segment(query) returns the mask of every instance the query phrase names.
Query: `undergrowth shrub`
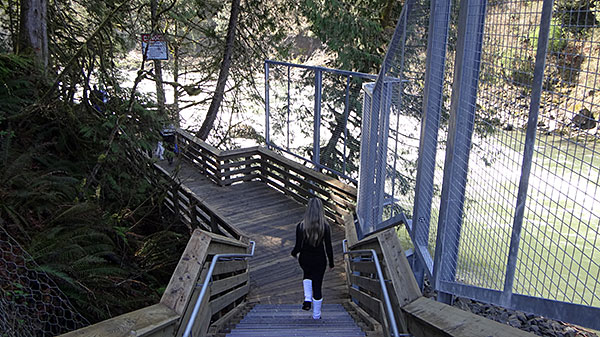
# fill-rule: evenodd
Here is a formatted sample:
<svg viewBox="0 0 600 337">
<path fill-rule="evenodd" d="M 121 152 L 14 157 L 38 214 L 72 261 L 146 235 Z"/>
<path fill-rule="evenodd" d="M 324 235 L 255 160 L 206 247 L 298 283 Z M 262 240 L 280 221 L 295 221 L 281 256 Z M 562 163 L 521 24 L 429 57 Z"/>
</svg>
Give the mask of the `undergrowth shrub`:
<svg viewBox="0 0 600 337">
<path fill-rule="evenodd" d="M 16 56 L 0 54 L 0 225 L 15 237 L 32 256 L 41 269 L 55 281 L 75 306 L 89 321 L 94 322 L 157 302 L 187 241 L 184 231 L 170 224 L 177 223 L 162 207 L 166 184 L 151 185 L 149 181 L 161 181 L 154 174 L 151 161 L 141 153 L 153 148 L 164 120 L 146 108 L 142 97 L 138 96 L 130 110 L 128 93 L 115 90 L 105 111 L 92 110 L 86 102 L 77 103 L 64 98 L 36 68 L 30 60 Z"/>
</svg>

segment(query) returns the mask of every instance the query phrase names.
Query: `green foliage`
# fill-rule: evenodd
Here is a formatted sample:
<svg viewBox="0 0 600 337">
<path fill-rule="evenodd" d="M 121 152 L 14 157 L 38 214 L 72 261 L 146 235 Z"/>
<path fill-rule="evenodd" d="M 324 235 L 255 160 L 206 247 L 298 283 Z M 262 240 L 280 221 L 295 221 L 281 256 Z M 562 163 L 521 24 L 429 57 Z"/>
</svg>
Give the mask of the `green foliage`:
<svg viewBox="0 0 600 337">
<path fill-rule="evenodd" d="M 548 53 L 557 53 L 563 50 L 567 45 L 567 38 L 564 30 L 562 26 L 560 21 L 556 18 L 552 18 L 550 24 L 549 38 L 548 45 Z M 536 27 L 534 31 L 530 33 L 528 40 L 534 51 L 538 49 L 537 48 L 539 37 L 539 31 L 540 27 Z"/>
<path fill-rule="evenodd" d="M 42 270 L 55 281 L 81 313 L 93 322 L 159 301 L 157 290 L 165 285 L 187 238 L 172 233 L 161 213 L 162 186 L 151 186 L 148 181 L 160 181 L 153 173 L 151 162 L 139 152 L 153 147 L 164 119 L 146 108 L 142 97 L 129 109 L 126 92 L 115 91 L 105 111 L 91 110 L 87 104 L 74 103 L 54 94 L 41 97 L 50 90 L 48 81 L 38 72 L 30 61 L 16 56 L 0 55 L 0 131 L 0 225 L 10 232 L 33 257 Z M 150 259 L 144 249 L 149 241 L 155 240 L 154 232 L 169 233 L 169 255 L 163 255 L 162 260 Z"/>
<path fill-rule="evenodd" d="M 517 51 L 513 48 L 502 50 L 501 55 L 497 62 L 499 61 L 504 77 L 508 82 L 514 85 L 527 88 L 531 87 L 533 79 L 533 73 L 535 62 L 533 56 Z"/>
<path fill-rule="evenodd" d="M 590 29 L 597 27 L 600 22 L 600 0 L 557 0 L 555 3 L 556 10 L 554 16 L 559 19 L 564 29 L 576 35 L 589 33 Z"/>
<path fill-rule="evenodd" d="M 337 55 L 331 67 L 369 73 L 378 71 L 378 67 L 385 53 L 388 42 L 401 9 L 399 2 L 393 1 L 374 0 L 357 2 L 342 0 L 325 1 L 321 0 L 305 0 L 300 2 L 301 11 L 308 19 L 311 24 L 311 31 Z"/>
</svg>

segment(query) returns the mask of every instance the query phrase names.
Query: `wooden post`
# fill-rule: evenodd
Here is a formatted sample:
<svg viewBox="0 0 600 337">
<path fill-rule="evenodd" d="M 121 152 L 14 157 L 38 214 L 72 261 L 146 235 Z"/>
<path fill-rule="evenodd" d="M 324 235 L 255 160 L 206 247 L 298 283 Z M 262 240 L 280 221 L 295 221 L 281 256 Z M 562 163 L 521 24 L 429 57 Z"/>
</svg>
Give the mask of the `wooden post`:
<svg viewBox="0 0 600 337">
<path fill-rule="evenodd" d="M 211 239 L 210 236 L 198 229 L 196 229 L 189 241 L 184 252 L 181 257 L 168 285 L 161 299 L 160 303 L 165 305 L 173 310 L 179 315 L 183 314 L 185 308 L 194 289 L 201 272 Z"/>
<path fill-rule="evenodd" d="M 178 184 L 174 184 L 172 188 L 172 193 L 174 213 L 178 216 L 180 215 L 179 195 L 178 193 L 179 187 L 179 185 Z"/>
<path fill-rule="evenodd" d="M 198 218 L 198 213 L 197 209 L 198 201 L 195 197 L 195 195 L 191 195 L 190 198 L 190 224 L 189 229 L 192 230 L 195 228 L 199 228 L 200 226 Z"/>
<path fill-rule="evenodd" d="M 211 232 L 216 233 L 214 234 L 219 234 L 221 233 L 218 227 L 218 224 L 216 216 L 214 214 L 210 214 L 210 222 Z"/>
</svg>

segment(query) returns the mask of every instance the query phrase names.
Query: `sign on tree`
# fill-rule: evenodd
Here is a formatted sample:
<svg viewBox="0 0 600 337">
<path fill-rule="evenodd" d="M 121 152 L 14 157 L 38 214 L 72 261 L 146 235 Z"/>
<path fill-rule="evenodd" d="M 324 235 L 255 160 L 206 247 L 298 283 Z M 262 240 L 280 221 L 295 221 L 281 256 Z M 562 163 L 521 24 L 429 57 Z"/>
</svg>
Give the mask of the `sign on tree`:
<svg viewBox="0 0 600 337">
<path fill-rule="evenodd" d="M 162 34 L 141 34 L 142 44 L 142 53 L 145 57 L 146 60 L 168 60 L 167 42 Z"/>
</svg>

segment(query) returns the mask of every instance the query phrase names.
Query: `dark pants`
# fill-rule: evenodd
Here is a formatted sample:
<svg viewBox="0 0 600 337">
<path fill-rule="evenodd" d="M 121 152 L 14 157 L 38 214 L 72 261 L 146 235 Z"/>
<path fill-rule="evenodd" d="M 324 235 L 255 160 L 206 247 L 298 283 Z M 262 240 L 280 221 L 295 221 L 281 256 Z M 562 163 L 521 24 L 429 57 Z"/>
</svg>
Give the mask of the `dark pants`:
<svg viewBox="0 0 600 337">
<path fill-rule="evenodd" d="M 313 256 L 306 254 L 300 253 L 299 262 L 300 266 L 303 271 L 303 279 L 309 279 L 312 281 L 313 297 L 316 301 L 322 299 L 322 284 L 326 267 L 326 256 Z"/>
</svg>

